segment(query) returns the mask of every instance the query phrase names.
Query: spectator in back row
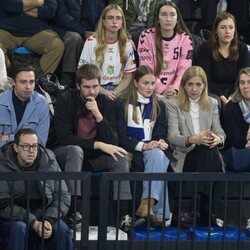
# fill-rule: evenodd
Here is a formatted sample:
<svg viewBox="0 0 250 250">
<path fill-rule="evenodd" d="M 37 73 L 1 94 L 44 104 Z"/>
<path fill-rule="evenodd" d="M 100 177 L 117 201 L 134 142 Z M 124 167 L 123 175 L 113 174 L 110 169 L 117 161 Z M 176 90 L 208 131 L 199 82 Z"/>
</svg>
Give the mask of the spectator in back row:
<svg viewBox="0 0 250 250">
<path fill-rule="evenodd" d="M 247 31 L 249 14 L 249 0 L 240 0 L 242 1 L 234 0 L 202 0 L 200 1 L 201 11 L 202 23 L 202 27 L 210 30 L 213 25 L 217 12 L 222 11 L 227 11 L 233 15 L 234 15 L 237 21 L 237 28 L 239 33 L 244 36 L 246 31 Z"/>
<path fill-rule="evenodd" d="M 153 67 L 157 77 L 156 84 L 156 93 L 167 97 L 171 97 L 177 94 L 180 84 L 181 78 L 184 72 L 192 63 L 192 55 L 193 49 L 191 36 L 182 18 L 179 10 L 175 3 L 166 0 L 164 3 L 160 5 L 157 12 L 155 28 L 147 29 L 141 34 L 138 45 L 139 65 L 148 65 L 149 67 Z"/>
<path fill-rule="evenodd" d="M 70 85 L 74 87 L 75 83 L 75 76 L 79 60 L 85 39 L 94 31 L 100 15 L 103 8 L 108 4 L 106 0 L 94 0 L 96 1 L 88 0 L 58 0 L 58 7 L 56 15 L 52 22 L 52 26 L 62 38 L 64 42 L 65 48 L 63 57 L 62 61 L 62 65 L 61 72 L 62 70 L 61 80 L 62 84 L 66 85 Z"/>
<path fill-rule="evenodd" d="M 147 0 L 141 0 L 137 1 L 133 0 L 110 0 L 110 3 L 117 4 L 123 9 L 125 16 L 126 20 L 126 24 L 128 31 L 132 38 L 137 48 L 139 37 L 142 31 L 148 28 L 153 27 L 157 10 L 160 4 L 164 3 L 167 0 L 153 0 L 155 1 Z"/>
<path fill-rule="evenodd" d="M 101 14 L 95 36 L 89 37 L 85 43 L 79 62 L 79 66 L 83 64 L 89 63 L 98 65 L 102 71 L 102 76 L 100 84 L 100 92 L 108 97 L 112 100 L 116 99 L 117 95 L 122 91 L 127 88 L 132 76 L 132 72 L 136 70 L 136 65 L 134 61 L 134 54 L 132 41 L 128 40 L 125 19 L 122 9 L 117 5 L 113 5 L 111 4 L 106 7 Z"/>
<path fill-rule="evenodd" d="M 225 12 L 221 12 L 216 17 L 212 31 L 210 40 L 205 43 L 201 46 L 197 56 L 197 64 L 202 67 L 205 71 L 207 75 L 208 81 L 208 86 L 209 92 L 218 96 L 223 104 L 225 104 L 229 101 L 234 90 L 234 84 L 236 80 L 239 70 L 244 67 L 250 66 L 249 56 L 249 52 L 246 45 L 243 43 L 238 41 L 238 36 L 236 28 L 236 22 L 234 16 L 229 13 Z"/>
<path fill-rule="evenodd" d="M 43 194 L 43 181 L 32 181 L 27 183 L 23 180 L 14 181 L 13 187 L 8 181 L 1 181 L 0 186 L 0 215 L 2 227 L 1 233 L 8 237 L 8 249 L 15 250 L 34 249 L 33 244 L 39 242 L 40 244 L 43 237 L 45 240 L 45 247 L 53 243 L 53 249 L 62 250 L 69 250 L 73 249 L 72 242 L 72 234 L 68 226 L 60 218 L 66 215 L 70 204 L 70 196 L 64 181 L 61 182 L 52 180 L 46 180 L 45 191 Z M 60 172 L 60 168 L 53 153 L 39 145 L 37 136 L 34 130 L 30 129 L 21 129 L 16 133 L 14 142 L 6 145 L 1 148 L 0 159 L 0 173 L 7 173 L 35 172 L 39 173 Z M 27 207 L 27 199 L 29 199 L 29 210 Z M 45 213 L 43 219 L 42 211 L 44 208 Z M 45 203 L 43 206 L 43 198 L 45 198 Z M 10 207 L 13 201 L 14 206 Z"/>
<path fill-rule="evenodd" d="M 41 55 L 40 62 L 41 71 L 45 73 L 55 71 L 60 61 L 63 54 L 64 47 L 63 43 L 57 34 L 51 30 L 49 28 L 47 20 L 53 18 L 56 12 L 57 4 L 57 0 L 36 0 L 28 1 L 22 0 L 18 1 L 14 0 L 0 0 L 0 47 L 4 52 L 7 60 L 5 64 L 9 65 L 9 61 L 7 55 L 7 53 L 15 49 L 16 47 L 23 46 L 35 53 Z"/>
<path fill-rule="evenodd" d="M 11 75 L 14 81 L 13 87 L 0 94 L 0 147 L 7 142 L 14 140 L 14 135 L 19 129 L 24 128 L 29 128 L 34 129 L 38 137 L 39 143 L 45 146 L 47 141 L 50 123 L 49 108 L 47 100 L 43 96 L 38 93 L 34 91 L 35 85 L 35 74 L 34 67 L 30 65 L 26 65 L 18 64 L 13 69 Z"/>
</svg>

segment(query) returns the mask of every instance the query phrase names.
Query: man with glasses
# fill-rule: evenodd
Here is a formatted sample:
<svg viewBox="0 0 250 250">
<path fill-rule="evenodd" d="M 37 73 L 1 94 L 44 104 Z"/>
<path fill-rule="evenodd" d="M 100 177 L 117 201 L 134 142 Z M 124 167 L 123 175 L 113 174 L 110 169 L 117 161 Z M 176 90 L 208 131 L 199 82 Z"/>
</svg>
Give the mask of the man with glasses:
<svg viewBox="0 0 250 250">
<path fill-rule="evenodd" d="M 35 71 L 33 66 L 25 64 L 17 64 L 12 68 L 11 76 L 14 81 L 14 86 L 0 94 L 0 147 L 9 141 L 14 141 L 14 135 L 19 129 L 24 128 L 29 128 L 34 129 L 37 135 L 39 143 L 45 146 L 47 141 L 50 123 L 49 107 L 46 99 L 40 94 L 34 91 L 35 85 Z"/>
<path fill-rule="evenodd" d="M 72 244 L 72 234 L 70 228 L 60 218 L 67 214 L 70 203 L 70 196 L 68 192 L 67 187 L 64 181 L 61 182 L 52 180 L 47 180 L 44 187 L 43 181 L 31 181 L 27 182 L 19 179 L 12 184 L 8 181 L 0 181 L 0 217 L 2 220 L 2 233 L 8 237 L 8 249 L 16 250 L 33 249 L 33 243 L 41 241 L 43 237 L 45 246 L 46 247 L 54 243 L 53 249 L 62 250 L 69 250 L 73 249 Z M 0 159 L 0 172 L 10 173 L 31 172 L 45 173 L 54 172 L 59 172 L 60 168 L 52 151 L 46 149 L 39 145 L 37 136 L 34 130 L 30 129 L 21 129 L 15 134 L 14 142 L 6 144 L 1 148 Z M 60 212 L 58 209 L 60 203 Z M 30 234 L 26 235 L 27 231 Z"/>
<path fill-rule="evenodd" d="M 56 150 L 56 155 L 59 162 L 65 158 L 65 153 L 73 146 L 78 146 L 80 155 L 84 153 L 84 158 L 83 167 L 78 165 L 72 165 L 64 169 L 66 171 L 77 171 L 88 170 L 93 171 L 120 172 L 124 173 L 129 171 L 127 156 L 127 152 L 122 148 L 117 146 L 118 140 L 116 129 L 116 123 L 114 103 L 106 97 L 99 93 L 101 76 L 100 70 L 97 65 L 89 64 L 84 64 L 77 69 L 76 80 L 77 89 L 64 92 L 57 100 L 55 108 L 55 127 L 59 143 L 62 146 Z M 120 200 L 126 200 L 131 199 L 129 183 L 124 181 L 120 183 Z M 115 200 L 118 196 L 118 183 L 114 183 L 113 188 L 113 196 Z M 75 193 L 73 190 L 73 194 L 81 195 L 81 190 L 79 185 Z"/>
</svg>

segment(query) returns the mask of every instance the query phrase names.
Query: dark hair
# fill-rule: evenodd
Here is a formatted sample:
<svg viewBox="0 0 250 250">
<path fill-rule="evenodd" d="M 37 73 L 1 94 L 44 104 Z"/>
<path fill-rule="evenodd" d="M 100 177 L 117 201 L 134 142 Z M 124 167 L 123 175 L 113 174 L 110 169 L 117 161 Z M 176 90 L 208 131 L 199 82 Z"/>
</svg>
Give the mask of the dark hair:
<svg viewBox="0 0 250 250">
<path fill-rule="evenodd" d="M 10 77 L 15 80 L 16 77 L 18 73 L 25 71 L 27 72 L 29 71 L 33 71 L 35 75 L 36 78 L 36 71 L 33 65 L 30 64 L 16 63 L 12 65 L 10 71 Z"/>
<path fill-rule="evenodd" d="M 32 129 L 28 128 L 23 128 L 19 130 L 18 130 L 15 135 L 14 139 L 14 143 L 17 144 L 19 144 L 21 135 L 27 135 L 27 134 L 31 135 L 35 134 L 36 136 L 36 132 Z"/>
<path fill-rule="evenodd" d="M 158 76 L 160 75 L 162 69 L 163 59 L 163 52 L 162 43 L 163 35 L 162 37 L 161 27 L 159 23 L 159 16 L 161 8 L 165 6 L 169 6 L 175 9 L 177 14 L 177 22 L 175 27 L 174 30 L 177 33 L 182 33 L 184 32 L 189 35 L 191 41 L 192 43 L 192 37 L 181 15 L 181 13 L 178 7 L 174 2 L 170 1 L 164 1 L 163 3 L 159 5 L 155 18 L 155 34 L 156 54 L 156 64 L 155 75 Z"/>
<path fill-rule="evenodd" d="M 237 61 L 239 57 L 238 41 L 238 37 L 237 30 L 236 21 L 235 17 L 231 14 L 227 12 L 220 12 L 216 17 L 215 21 L 214 22 L 211 34 L 210 42 L 212 49 L 212 54 L 215 61 L 218 61 L 222 59 L 222 57 L 219 51 L 219 44 L 217 32 L 218 27 L 221 21 L 228 19 L 232 19 L 234 23 L 235 28 L 234 37 L 230 44 L 229 51 L 229 59 L 233 61 Z"/>
<path fill-rule="evenodd" d="M 101 80 L 101 72 L 98 66 L 94 64 L 83 64 L 85 65 L 81 65 L 77 70 L 76 75 L 76 81 L 79 86 L 81 85 L 82 79 L 90 80 L 94 79 L 98 79 L 99 84 Z"/>
<path fill-rule="evenodd" d="M 137 89 L 135 85 L 135 82 L 137 82 L 144 76 L 148 74 L 150 74 L 155 75 L 153 70 L 148 66 L 144 65 L 142 65 L 138 67 L 134 73 L 130 83 L 127 89 L 121 97 L 121 98 L 125 100 L 125 107 L 124 112 L 125 118 L 127 121 L 128 106 L 130 103 L 133 107 L 133 118 L 132 118 L 135 123 L 138 123 L 138 118 L 136 109 L 137 105 L 137 97 L 138 99 Z M 154 91 L 152 95 L 152 108 L 151 121 L 156 121 L 158 114 L 158 109 L 159 107 L 155 91 Z"/>
</svg>

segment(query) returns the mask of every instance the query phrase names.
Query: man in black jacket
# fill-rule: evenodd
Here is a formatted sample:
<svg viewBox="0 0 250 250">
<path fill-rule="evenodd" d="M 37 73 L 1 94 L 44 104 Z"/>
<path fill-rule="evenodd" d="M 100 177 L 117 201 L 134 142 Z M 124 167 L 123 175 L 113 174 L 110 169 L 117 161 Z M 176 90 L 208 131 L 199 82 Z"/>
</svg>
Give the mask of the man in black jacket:
<svg viewBox="0 0 250 250">
<path fill-rule="evenodd" d="M 18 180 L 13 183 L 6 181 L 0 181 L 0 217 L 3 221 L 3 230 L 8 236 L 8 249 L 17 250 L 22 250 L 26 249 L 27 241 L 29 245 L 29 249 L 32 249 L 32 243 L 42 238 L 45 238 L 45 245 L 53 243 L 54 245 L 53 249 L 62 250 L 72 250 L 72 234 L 70 228 L 59 218 L 66 215 L 68 211 L 70 203 L 70 196 L 68 192 L 67 187 L 64 181 L 61 182 L 61 188 L 58 181 L 50 180 L 46 180 L 45 189 L 42 181 L 36 181 L 26 182 L 22 180 Z M 55 159 L 54 155 L 51 151 L 47 150 L 38 144 L 38 138 L 33 129 L 21 129 L 16 133 L 14 143 L 7 144 L 1 149 L 0 158 L 0 172 L 16 173 L 27 172 L 60 172 L 59 166 Z M 26 237 L 26 226 L 28 229 L 29 235 Z M 60 203 L 60 211 L 57 210 Z M 45 199 L 45 205 L 43 202 Z"/>
<path fill-rule="evenodd" d="M 127 152 L 122 148 L 118 146 L 118 139 L 116 129 L 116 120 L 115 116 L 114 103 L 103 95 L 99 93 L 99 85 L 101 77 L 101 73 L 99 69 L 96 65 L 86 64 L 77 69 L 76 80 L 77 89 L 64 92 L 57 100 L 55 108 L 55 118 L 54 116 L 55 127 L 59 143 L 63 147 L 56 149 L 56 155 L 58 160 L 62 159 L 67 151 L 73 146 L 78 146 L 84 154 L 83 170 L 97 171 L 116 172 L 124 173 L 129 171 L 127 156 Z M 131 198 L 130 188 L 128 182 L 122 181 L 120 187 L 120 200 L 127 200 Z M 114 183 L 113 188 L 113 193 L 114 199 L 117 199 L 118 191 L 118 183 Z M 71 169 L 65 169 L 65 171 L 82 171 L 78 164 L 74 165 L 72 164 Z M 80 195 L 80 187 L 78 187 L 77 194 Z"/>
</svg>

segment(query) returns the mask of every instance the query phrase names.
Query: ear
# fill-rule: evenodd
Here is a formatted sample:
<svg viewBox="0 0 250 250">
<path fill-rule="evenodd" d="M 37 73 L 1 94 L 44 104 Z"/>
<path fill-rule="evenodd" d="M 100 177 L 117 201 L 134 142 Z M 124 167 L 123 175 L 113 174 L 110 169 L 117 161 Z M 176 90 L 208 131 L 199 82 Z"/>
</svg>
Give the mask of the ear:
<svg viewBox="0 0 250 250">
<path fill-rule="evenodd" d="M 136 80 L 135 80 L 134 79 L 134 83 L 136 90 L 138 86 L 138 84 Z"/>
<path fill-rule="evenodd" d="M 15 143 L 14 142 L 13 147 L 14 150 L 17 154 L 18 151 L 17 147 L 19 146 Z"/>
<path fill-rule="evenodd" d="M 76 86 L 77 90 L 80 90 L 80 87 L 78 83 L 76 83 Z"/>
</svg>

